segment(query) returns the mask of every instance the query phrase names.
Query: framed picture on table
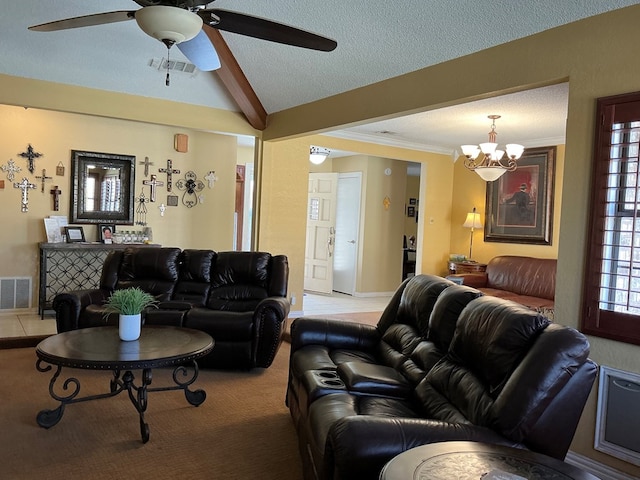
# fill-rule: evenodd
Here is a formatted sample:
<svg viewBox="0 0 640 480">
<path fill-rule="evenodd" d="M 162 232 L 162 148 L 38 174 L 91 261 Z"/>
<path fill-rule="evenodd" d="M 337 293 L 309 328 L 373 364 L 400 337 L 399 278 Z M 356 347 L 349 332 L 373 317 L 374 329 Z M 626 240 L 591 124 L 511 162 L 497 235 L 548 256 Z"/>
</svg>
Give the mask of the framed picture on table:
<svg viewBox="0 0 640 480">
<path fill-rule="evenodd" d="M 99 224 L 98 227 L 99 239 L 102 243 L 109 244 L 113 243 L 112 237 L 115 232 L 115 224 Z"/>
<path fill-rule="evenodd" d="M 500 178 L 492 182 L 487 182 L 486 199 L 486 216 L 484 241 L 489 242 L 496 242 L 551 245 L 552 240 L 554 179 L 556 146 L 527 149 L 518 161 L 516 170 L 504 173 Z"/>
<path fill-rule="evenodd" d="M 85 242 L 85 238 L 84 234 L 83 227 L 79 226 L 65 226 L 64 229 L 66 242 L 68 243 L 81 242 Z"/>
</svg>

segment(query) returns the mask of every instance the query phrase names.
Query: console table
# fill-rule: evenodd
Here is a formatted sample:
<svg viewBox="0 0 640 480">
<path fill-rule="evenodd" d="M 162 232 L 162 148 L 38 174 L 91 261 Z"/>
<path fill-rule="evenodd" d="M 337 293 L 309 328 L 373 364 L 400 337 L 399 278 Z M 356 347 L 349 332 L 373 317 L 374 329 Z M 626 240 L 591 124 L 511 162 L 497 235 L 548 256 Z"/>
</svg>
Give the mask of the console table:
<svg viewBox="0 0 640 480">
<path fill-rule="evenodd" d="M 137 247 L 160 246 L 158 245 L 136 244 L 70 243 L 39 243 L 39 287 L 38 312 L 42 318 L 46 309 L 51 309 L 54 297 L 59 293 L 67 291 L 98 288 L 104 260 L 109 252 L 115 250 L 123 250 L 129 247 Z"/>
</svg>

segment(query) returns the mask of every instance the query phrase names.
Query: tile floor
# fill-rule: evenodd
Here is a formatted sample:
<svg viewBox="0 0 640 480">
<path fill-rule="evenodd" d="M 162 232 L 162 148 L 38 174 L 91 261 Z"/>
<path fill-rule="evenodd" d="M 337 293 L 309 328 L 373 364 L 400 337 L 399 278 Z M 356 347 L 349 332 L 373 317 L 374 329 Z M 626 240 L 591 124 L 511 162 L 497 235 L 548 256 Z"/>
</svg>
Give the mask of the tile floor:
<svg viewBox="0 0 640 480">
<path fill-rule="evenodd" d="M 305 315 L 332 314 L 363 312 L 380 312 L 386 307 L 391 297 L 392 296 L 360 297 L 352 296 L 335 292 L 330 295 L 316 294 L 309 292 L 305 292 L 302 307 Z M 297 306 L 292 306 L 291 310 L 298 310 Z"/>
<path fill-rule="evenodd" d="M 305 291 L 303 303 L 304 315 L 333 314 L 360 312 L 378 312 L 384 310 L 391 297 L 387 296 L 373 297 L 356 297 L 335 292 L 330 295 L 316 294 Z M 4 338 L 47 335 L 57 333 L 53 314 L 46 313 L 43 320 L 37 313 L 10 313 L 0 315 L 0 338 Z M 292 306 L 292 311 L 296 311 L 296 306 Z"/>
<path fill-rule="evenodd" d="M 6 314 L 0 314 L 0 338 L 35 336 L 55 334 L 56 333 L 55 317 L 51 314 L 46 314 L 43 319 L 36 313 L 18 313 Z"/>
</svg>

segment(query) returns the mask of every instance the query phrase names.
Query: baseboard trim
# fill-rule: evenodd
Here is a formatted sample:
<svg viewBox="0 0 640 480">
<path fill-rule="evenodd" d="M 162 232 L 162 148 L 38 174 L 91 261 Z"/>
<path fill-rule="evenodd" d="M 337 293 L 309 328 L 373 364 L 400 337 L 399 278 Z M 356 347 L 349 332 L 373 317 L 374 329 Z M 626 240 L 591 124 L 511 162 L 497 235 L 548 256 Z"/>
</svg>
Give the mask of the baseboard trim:
<svg viewBox="0 0 640 480">
<path fill-rule="evenodd" d="M 588 472 L 598 477 L 603 480 L 629 480 L 629 475 L 598 462 L 588 457 L 583 456 L 569 450 L 565 458 L 565 462 Z"/>
<path fill-rule="evenodd" d="M 304 311 L 300 310 L 295 310 L 297 311 L 290 311 L 288 317 L 289 318 L 296 318 L 300 317 L 304 315 Z"/>
</svg>

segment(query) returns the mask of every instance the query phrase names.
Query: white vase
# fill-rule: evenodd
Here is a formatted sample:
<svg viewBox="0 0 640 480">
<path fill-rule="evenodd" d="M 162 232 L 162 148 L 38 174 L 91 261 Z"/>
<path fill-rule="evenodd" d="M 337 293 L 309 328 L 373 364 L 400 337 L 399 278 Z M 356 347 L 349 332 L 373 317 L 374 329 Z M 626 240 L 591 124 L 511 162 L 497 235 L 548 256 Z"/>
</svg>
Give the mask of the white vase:
<svg viewBox="0 0 640 480">
<path fill-rule="evenodd" d="M 141 314 L 127 315 L 120 314 L 119 317 L 119 336 L 121 340 L 126 341 L 132 341 L 136 340 L 140 337 L 141 329 Z"/>
</svg>

